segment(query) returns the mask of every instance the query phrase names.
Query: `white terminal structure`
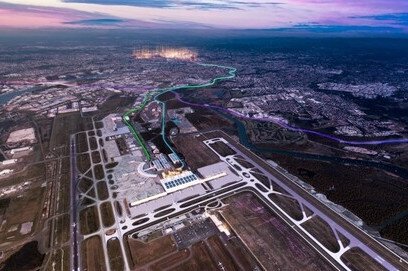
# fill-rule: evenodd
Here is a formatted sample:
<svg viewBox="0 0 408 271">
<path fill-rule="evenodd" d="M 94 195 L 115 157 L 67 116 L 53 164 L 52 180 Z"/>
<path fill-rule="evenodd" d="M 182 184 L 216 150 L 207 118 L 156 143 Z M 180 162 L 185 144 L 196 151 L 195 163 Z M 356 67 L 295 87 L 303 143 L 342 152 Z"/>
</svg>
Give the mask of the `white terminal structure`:
<svg viewBox="0 0 408 271">
<path fill-rule="evenodd" d="M 185 171 L 181 173 L 181 174 L 164 179 L 161 180 L 161 183 L 166 192 L 169 193 L 174 192 L 178 190 L 186 188 L 192 185 L 199 184 L 202 180 L 199 179 L 195 174 L 190 171 Z"/>
<path fill-rule="evenodd" d="M 209 181 L 217 179 L 228 175 L 227 174 L 226 172 L 218 172 L 218 173 L 203 179 L 200 179 L 197 175 L 190 171 L 183 171 L 181 174 L 174 176 L 169 177 L 161 180 L 161 183 L 163 187 L 167 193 L 172 193 L 176 191 L 184 189 L 189 187 Z"/>
<path fill-rule="evenodd" d="M 191 171 L 184 171 L 179 174 L 168 177 L 160 180 L 160 182 L 165 191 L 147 198 L 130 203 L 131 207 L 146 203 L 153 200 L 164 197 L 168 195 L 202 183 L 209 182 L 216 188 L 222 187 L 223 185 L 241 180 L 241 179 L 238 175 L 234 174 L 224 162 L 220 162 L 198 169 L 198 171 L 203 177 L 202 179 Z"/>
</svg>

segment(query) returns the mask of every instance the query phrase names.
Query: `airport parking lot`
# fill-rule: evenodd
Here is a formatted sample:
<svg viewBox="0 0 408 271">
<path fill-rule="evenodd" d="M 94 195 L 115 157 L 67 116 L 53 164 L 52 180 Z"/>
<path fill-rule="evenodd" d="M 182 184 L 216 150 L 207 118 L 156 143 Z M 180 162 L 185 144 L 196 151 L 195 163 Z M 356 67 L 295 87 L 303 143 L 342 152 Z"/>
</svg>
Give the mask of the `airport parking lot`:
<svg viewBox="0 0 408 271">
<path fill-rule="evenodd" d="M 209 237 L 214 235 L 218 233 L 218 230 L 214 223 L 210 219 L 206 219 L 200 221 L 194 222 L 190 225 L 186 226 L 178 231 L 174 233 L 174 238 L 176 242 L 178 247 L 180 250 L 186 248 L 199 241 L 207 239 Z"/>
</svg>

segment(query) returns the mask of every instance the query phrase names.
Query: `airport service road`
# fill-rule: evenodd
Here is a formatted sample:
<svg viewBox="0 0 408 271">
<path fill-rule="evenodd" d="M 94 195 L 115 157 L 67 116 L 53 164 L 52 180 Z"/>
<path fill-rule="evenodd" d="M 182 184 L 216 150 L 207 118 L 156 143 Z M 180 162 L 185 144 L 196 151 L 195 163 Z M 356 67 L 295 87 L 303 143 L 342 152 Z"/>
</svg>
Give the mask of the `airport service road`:
<svg viewBox="0 0 408 271">
<path fill-rule="evenodd" d="M 174 92 L 178 90 L 189 90 L 202 88 L 209 87 L 213 86 L 219 82 L 226 80 L 235 78 L 237 69 L 233 67 L 223 66 L 224 65 L 201 63 L 196 64 L 205 67 L 215 67 L 228 70 L 228 74 L 226 75 L 213 78 L 207 82 L 202 84 L 197 84 L 181 85 L 167 88 L 157 89 L 152 90 L 147 92 L 144 96 L 142 103 L 136 107 L 132 109 L 127 111 L 123 116 L 123 121 L 128 127 L 134 137 L 140 145 L 145 156 L 148 161 L 152 160 L 149 152 L 143 139 L 133 126 L 131 122 L 131 118 L 132 114 L 137 113 L 141 111 L 153 100 L 160 104 L 162 108 L 162 128 L 161 132 L 162 140 L 171 151 L 177 156 L 177 154 L 169 143 L 165 135 L 166 115 L 166 106 L 165 102 L 160 101 L 159 98 L 160 95 L 170 92 Z M 184 162 L 181 158 L 180 160 L 182 164 L 180 168 L 184 168 Z"/>
<path fill-rule="evenodd" d="M 128 258 L 126 255 L 125 245 L 120 233 L 121 226 L 120 223 L 121 218 L 117 216 L 113 203 L 114 199 L 112 195 L 114 193 L 108 186 L 109 196 L 106 200 L 100 200 L 97 190 L 97 183 L 104 180 L 96 180 L 94 172 L 92 175 L 95 177 L 91 178 L 85 176 L 88 171 L 94 171 L 94 166 L 100 163 L 95 163 L 91 157 L 92 152 L 98 151 L 101 156 L 102 158 L 101 147 L 99 140 L 96 140 L 97 148 L 94 150 L 89 150 L 82 153 L 87 153 L 90 157 L 90 168 L 84 173 L 75 173 L 78 177 L 74 190 L 77 193 L 79 177 L 87 178 L 93 182 L 92 186 L 86 191 L 80 194 L 85 198 L 89 198 L 95 202 L 94 206 L 97 208 L 98 216 L 99 230 L 87 235 L 82 235 L 77 232 L 77 233 L 81 238 L 81 240 L 94 236 L 99 236 L 102 241 L 102 247 L 106 270 L 111 270 L 110 265 L 107 244 L 109 240 L 117 238 L 121 248 L 121 254 L 125 270 L 130 270 Z M 115 221 L 112 226 L 104 227 L 102 219 L 103 215 L 100 208 L 101 204 L 109 202 L 114 213 L 114 219 Z M 105 179 L 108 174 L 106 167 L 108 163 L 101 158 L 101 162 L 104 173 Z M 92 119 L 94 129 L 85 131 L 86 134 L 92 130 L 96 136 L 97 132 L 96 125 L 94 119 Z M 86 194 L 92 189 L 95 191 L 96 195 L 92 197 Z M 80 263 L 80 254 L 77 248 L 77 262 Z M 91 146 L 90 141 L 90 137 L 86 135 L 88 146 Z M 77 196 L 76 201 L 75 208 L 77 208 L 79 204 Z M 72 136 L 72 141 L 75 142 L 75 135 Z M 109 230 L 115 232 L 109 235 L 108 234 Z M 78 242 L 77 247 L 80 246 Z M 76 164 L 74 168 L 76 169 Z"/>
<path fill-rule="evenodd" d="M 124 235 L 130 232 L 136 232 L 151 227 L 160 227 L 162 223 L 170 219 L 200 207 L 204 207 L 209 203 L 222 199 L 243 191 L 252 191 L 290 226 L 304 239 L 338 270 L 351 270 L 341 261 L 341 256 L 351 248 L 358 247 L 376 260 L 389 270 L 396 270 L 404 268 L 403 263 L 398 263 L 399 259 L 383 246 L 359 229 L 335 214 L 318 200 L 302 189 L 286 177 L 284 175 L 277 177 L 278 172 L 270 173 L 274 170 L 267 164 L 260 164 L 259 158 L 241 147 L 237 146 L 222 138 L 218 138 L 210 137 L 210 139 L 203 142 L 218 155 L 221 160 L 227 163 L 232 167 L 240 162 L 236 158 L 236 156 L 241 156 L 247 161 L 253 163 L 266 176 L 289 193 L 295 199 L 299 202 L 301 207 L 304 206 L 313 211 L 313 215 L 307 216 L 303 209 L 303 218 L 299 221 L 295 220 L 272 200 L 267 196 L 273 193 L 283 194 L 273 190 L 273 186 L 268 189 L 258 180 L 251 173 L 251 169 L 244 169 L 237 172 L 242 178 L 242 181 L 232 184 L 227 187 L 214 191 L 206 195 L 197 196 L 187 201 L 179 202 L 174 202 L 171 206 L 156 212 L 147 213 L 144 217 L 136 219 L 126 219 L 122 225 L 126 230 L 120 232 L 119 239 L 123 239 Z M 340 245 L 340 250 L 335 253 L 331 252 L 316 239 L 316 238 L 303 228 L 301 224 L 315 215 L 317 215 L 327 222 L 333 231 Z M 237 153 L 236 154 L 224 157 L 218 154 L 215 150 L 211 148 L 210 144 L 221 140 Z M 350 244 L 346 246 L 343 245 L 339 237 L 338 233 L 340 233 L 350 240 Z M 174 209 L 173 211 L 161 217 L 155 217 L 157 213 L 170 209 Z M 370 247 L 376 245 L 381 247 L 380 252 L 375 251 Z M 299 196 L 300 192 L 309 196 L 306 200 L 306 195 Z M 332 217 L 337 218 L 335 221 Z"/>
<path fill-rule="evenodd" d="M 241 168 L 241 170 L 237 170 L 236 165 L 240 166 L 239 162 L 236 160 L 236 156 L 241 156 L 247 161 L 256 164 L 256 163 L 233 146 L 229 144 L 224 138 L 215 138 L 204 141 L 204 142 L 211 150 L 217 154 L 222 161 L 228 164 L 237 171 L 237 172 L 247 183 L 247 187 L 250 186 L 250 190 L 255 191 L 259 198 L 265 203 L 289 225 L 304 239 L 329 262 L 339 270 L 350 270 L 340 259 L 341 255 L 351 247 L 344 247 L 338 237 L 336 238 L 340 245 L 340 250 L 336 254 L 328 250 L 328 249 L 318 242 L 316 238 L 303 229 L 301 224 L 314 216 L 316 212 L 308 217 L 302 208 L 303 218 L 299 221 L 294 219 L 274 202 L 269 196 L 271 193 L 282 194 L 281 192 L 274 191 L 272 183 L 270 188 L 265 187 L 252 173 L 252 169 Z M 219 142 L 219 141 L 223 142 L 236 152 L 236 154 L 225 156 L 220 155 L 216 150 L 211 147 L 211 143 Z M 262 171 L 262 168 L 256 167 L 258 169 Z M 263 174 L 267 177 L 270 178 L 267 174 Z M 313 211 L 315 210 L 309 208 Z"/>
<path fill-rule="evenodd" d="M 304 213 L 304 218 L 300 221 L 295 221 L 283 210 L 268 197 L 268 194 L 280 192 L 273 191 L 273 187 L 269 190 L 256 178 L 251 173 L 251 169 L 244 169 L 237 173 L 242 177 L 241 181 L 232 184 L 204 195 L 200 195 L 182 202 L 175 202 L 170 206 L 155 212 L 151 212 L 140 218 L 132 219 L 126 216 L 121 218 L 117 216 L 115 211 L 115 225 L 108 228 L 103 228 L 101 220 L 99 222 L 101 226 L 100 230 L 87 236 L 82 236 L 86 238 L 95 235 L 101 236 L 103 243 L 103 247 L 107 269 L 110 270 L 106 248 L 107 239 L 118 238 L 122 249 L 122 253 L 125 264 L 125 269 L 129 270 L 128 260 L 126 256 L 123 237 L 130 232 L 136 232 L 151 227 L 160 227 L 171 218 L 181 215 L 201 207 L 211 208 L 208 204 L 244 191 L 252 191 L 278 215 L 325 258 L 338 270 L 349 270 L 340 259 L 341 255 L 352 247 L 359 247 L 375 256 L 378 255 L 383 265 L 390 262 L 383 259 L 382 254 L 377 254 L 368 247 L 361 243 L 360 239 L 356 238 L 357 234 L 363 234 L 372 241 L 377 242 L 365 234 L 359 229 L 351 225 L 356 233 L 351 234 L 349 229 L 348 231 L 338 225 L 350 224 L 342 219 L 341 223 L 330 220 L 329 215 L 333 216 L 333 211 L 329 209 L 307 192 L 303 190 L 283 175 L 276 176 L 280 173 L 274 171 L 271 167 L 262 160 L 223 134 L 211 135 L 215 132 L 208 132 L 203 135 L 208 139 L 204 143 L 209 147 L 209 151 L 213 151 L 225 162 L 232 166 L 239 163 L 235 156 L 239 155 L 256 166 L 263 174 L 267 176 L 286 190 L 291 192 L 301 205 L 307 207 L 326 220 L 333 230 L 340 228 L 339 232 L 350 239 L 350 243 L 347 247 L 341 246 L 339 252 L 335 253 L 329 251 L 302 227 L 300 224 L 311 218 Z M 236 154 L 224 157 L 218 154 L 209 144 L 216 141 L 222 141 L 237 153 Z M 71 141 L 71 155 L 75 158 L 75 139 Z M 321 208 L 326 208 L 329 214 L 325 214 L 314 206 L 319 204 L 324 206 Z M 76 264 L 78 267 L 79 258 L 77 246 L 73 254 L 76 258 Z M 174 210 L 162 216 L 154 217 L 159 213 L 173 208 Z M 108 236 L 106 234 L 106 229 L 116 229 L 116 232 Z M 72 176 L 78 176 L 78 174 L 73 163 L 74 169 L 71 168 Z M 297 189 L 306 194 L 301 197 L 293 191 Z M 72 183 L 76 185 L 73 190 L 75 194 L 77 188 L 75 178 Z M 101 203 L 97 198 L 93 198 L 97 203 L 97 207 Z M 73 232 L 77 231 L 76 224 L 73 223 Z M 100 208 L 98 208 L 99 219 L 101 218 Z M 390 253 L 387 249 L 383 248 L 385 253 Z M 72 206 L 72 210 L 76 210 L 76 206 Z M 389 270 L 397 270 L 392 266 Z M 306 200 L 306 196 L 312 197 Z M 75 237 L 73 242 L 77 242 Z M 286 185 L 282 182 L 287 181 Z M 106 177 L 106 168 L 104 168 Z M 261 191 L 267 189 L 267 192 Z M 263 189 L 259 189 L 260 185 Z M 313 201 L 313 205 L 309 203 Z M 339 240 L 338 234 L 336 237 Z M 225 140 L 227 137 L 229 141 Z M 291 184 L 294 188 L 290 187 Z"/>
<path fill-rule="evenodd" d="M 152 227 L 160 228 L 164 223 L 170 219 L 181 215 L 201 207 L 205 207 L 207 209 L 218 209 L 219 207 L 215 208 L 208 206 L 209 203 L 232 196 L 235 194 L 246 191 L 253 192 L 264 202 L 300 235 L 304 239 L 313 247 L 329 262 L 338 270 L 349 270 L 341 265 L 328 254 L 325 250 L 313 243 L 313 240 L 310 240 L 309 236 L 305 235 L 302 231 L 298 230 L 296 225 L 286 218 L 284 211 L 278 209 L 270 203 L 267 197 L 256 185 L 256 183 L 260 184 L 261 183 L 252 176 L 249 178 L 254 178 L 256 182 L 248 182 L 245 180 L 232 184 L 225 188 L 217 190 L 211 193 L 209 198 L 203 195 L 190 199 L 193 204 L 183 207 L 188 201 L 180 203 L 173 203 L 171 207 L 165 209 L 176 209 L 171 213 L 161 217 L 155 217 L 155 212 L 150 213 L 143 218 L 135 219 L 127 219 L 122 226 L 126 226 L 127 230 L 122 232 L 119 239 L 123 239 L 124 236 L 130 232 L 134 233 Z M 145 219 L 149 219 L 142 223 L 136 223 L 140 221 Z M 241 177 L 246 178 L 242 174 Z"/>
<path fill-rule="evenodd" d="M 289 193 L 301 204 L 307 207 L 318 215 L 329 224 L 332 229 L 337 231 L 342 234 L 350 240 L 350 246 L 358 247 L 380 263 L 388 270 L 405 270 L 408 266 L 406 261 L 403 260 L 397 255 L 381 244 L 373 238 L 340 216 L 313 196 L 301 187 L 282 174 L 275 170 L 263 160 L 239 144 L 235 142 L 225 134 L 221 132 L 215 132 L 221 137 L 220 139 L 236 152 L 247 160 L 259 165 L 258 169 L 262 171 L 262 173 L 284 189 Z M 337 259 L 340 255 L 332 255 Z M 229 141 L 225 140 L 226 137 Z"/>
<path fill-rule="evenodd" d="M 295 199 L 303 206 L 309 208 L 316 215 L 326 221 L 333 231 L 340 245 L 340 250 L 336 253 L 331 252 L 325 247 L 313 236 L 300 225 L 312 217 L 307 215 L 303 211 L 303 218 L 299 221 L 295 220 L 272 200 L 267 196 L 272 193 L 281 193 L 273 191 L 273 187 L 269 190 L 258 180 L 252 175 L 250 170 L 243 170 L 237 173 L 242 176 L 242 181 L 236 183 L 210 193 L 205 196 L 201 195 L 184 202 L 175 202 L 169 207 L 159 212 L 161 212 L 167 209 L 175 209 L 170 213 L 161 217 L 154 217 L 157 213 L 152 212 L 141 218 L 135 219 L 127 219 L 123 225 L 127 225 L 125 233 L 140 231 L 147 228 L 156 226 L 160 227 L 162 223 L 172 218 L 201 207 L 205 207 L 208 203 L 225 198 L 243 191 L 252 191 L 288 224 L 303 238 L 336 268 L 339 270 L 351 270 L 341 261 L 341 256 L 351 248 L 358 247 L 380 263 L 389 270 L 404 270 L 406 263 L 401 261 L 398 257 L 371 237 L 338 215 L 288 178 L 275 171 L 261 159 L 242 147 L 236 146 L 233 141 L 228 142 L 223 138 L 214 138 L 214 136 L 204 142 L 216 153 L 219 155 L 220 159 L 232 166 L 239 163 L 234 156 L 242 156 L 246 161 L 251 162 L 266 176 L 289 193 Z M 236 154 L 224 157 L 218 154 L 209 144 L 218 141 L 222 141 L 235 151 Z M 336 231 L 342 234 L 350 240 L 350 244 L 344 247 Z M 262 191 L 259 187 L 261 186 L 267 191 Z"/>
</svg>

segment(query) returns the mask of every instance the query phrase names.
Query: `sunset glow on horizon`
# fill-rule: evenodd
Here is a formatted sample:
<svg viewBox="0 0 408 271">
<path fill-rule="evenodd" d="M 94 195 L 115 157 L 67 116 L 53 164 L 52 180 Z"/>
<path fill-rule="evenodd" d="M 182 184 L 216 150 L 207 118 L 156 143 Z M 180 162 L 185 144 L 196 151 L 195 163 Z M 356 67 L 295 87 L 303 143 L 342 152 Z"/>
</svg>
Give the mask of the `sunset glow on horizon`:
<svg viewBox="0 0 408 271">
<path fill-rule="evenodd" d="M 325 29 L 329 31 L 346 30 L 371 30 L 381 32 L 387 32 L 408 33 L 408 3 L 404 0 L 389 1 L 383 0 L 362 1 L 342 0 L 329 1 L 325 0 L 286 0 L 275 2 L 265 0 L 243 1 L 217 0 L 180 1 L 170 0 L 87 0 L 45 0 L 41 1 L 27 0 L 7 0 L 0 3 L 0 27 L 5 28 L 77 27 L 114 28 L 130 27 L 143 28 L 210 28 L 233 29 L 285 29 L 289 28 L 302 29 Z"/>
</svg>

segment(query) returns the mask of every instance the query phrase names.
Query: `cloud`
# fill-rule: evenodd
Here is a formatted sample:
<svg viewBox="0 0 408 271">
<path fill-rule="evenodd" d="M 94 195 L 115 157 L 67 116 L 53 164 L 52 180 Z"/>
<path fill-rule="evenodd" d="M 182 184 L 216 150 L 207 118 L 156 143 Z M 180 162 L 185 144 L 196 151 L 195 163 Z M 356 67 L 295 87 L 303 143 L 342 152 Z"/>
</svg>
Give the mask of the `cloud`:
<svg viewBox="0 0 408 271">
<path fill-rule="evenodd" d="M 71 21 L 64 22 L 64 24 L 77 25 L 96 26 L 97 26 L 118 25 L 123 23 L 127 21 L 126 20 L 110 18 L 102 18 L 98 19 L 85 19 L 81 20 Z"/>
<path fill-rule="evenodd" d="M 383 14 L 375 15 L 353 17 L 351 18 L 364 19 L 370 19 L 376 21 L 380 23 L 385 23 L 403 26 L 408 26 L 408 13 L 387 13 Z"/>
<path fill-rule="evenodd" d="M 309 24 L 300 24 L 302 25 L 297 25 L 291 28 L 297 30 L 307 30 L 311 32 L 320 33 L 335 33 L 354 32 L 377 33 L 402 33 L 403 31 L 402 29 L 388 26 L 378 26 L 356 25 L 329 25 Z"/>
<path fill-rule="evenodd" d="M 276 2 L 243 1 L 219 0 L 64 0 L 64 2 L 69 3 L 84 3 L 88 4 L 111 5 L 120 5 L 141 7 L 156 8 L 174 8 L 197 9 L 207 10 L 216 9 L 236 9 L 251 8 L 259 7 L 265 5 L 278 5 L 282 3 Z"/>
<path fill-rule="evenodd" d="M 11 28 L 18 28 L 69 27 L 90 27 L 101 28 L 118 27 L 151 28 L 164 28 L 165 25 L 158 22 L 147 22 L 142 20 L 126 19 L 107 15 L 103 13 L 82 11 L 66 8 L 32 6 L 28 5 L 19 5 L 4 3 L 0 3 L 0 27 Z"/>
<path fill-rule="evenodd" d="M 70 3 L 85 3 L 90 4 L 111 5 L 119 5 L 132 6 L 145 7 L 162 8 L 169 7 L 173 6 L 172 1 L 164 0 L 66 0 L 63 2 Z"/>
<path fill-rule="evenodd" d="M 347 0 L 42 0 L 0 0 L 0 25 L 26 25 L 30 27 L 34 24 L 48 26 L 45 19 L 49 19 L 51 25 L 59 25 L 63 27 L 108 27 L 185 28 L 213 28 L 236 29 L 296 29 L 306 29 L 317 32 L 351 32 L 355 31 L 380 32 L 404 31 L 408 35 L 408 0 L 369 0 L 365 1 Z M 20 4 L 7 7 L 2 1 L 7 1 Z M 24 19 L 26 15 L 29 20 Z"/>
<path fill-rule="evenodd" d="M 52 7 L 43 7 L 24 5 L 17 5 L 4 3 L 0 3 L 0 27 L 25 28 L 56 27 L 62 26 L 62 22 L 69 20 L 77 20 L 91 17 L 96 15 L 91 13 L 68 9 Z"/>
</svg>

